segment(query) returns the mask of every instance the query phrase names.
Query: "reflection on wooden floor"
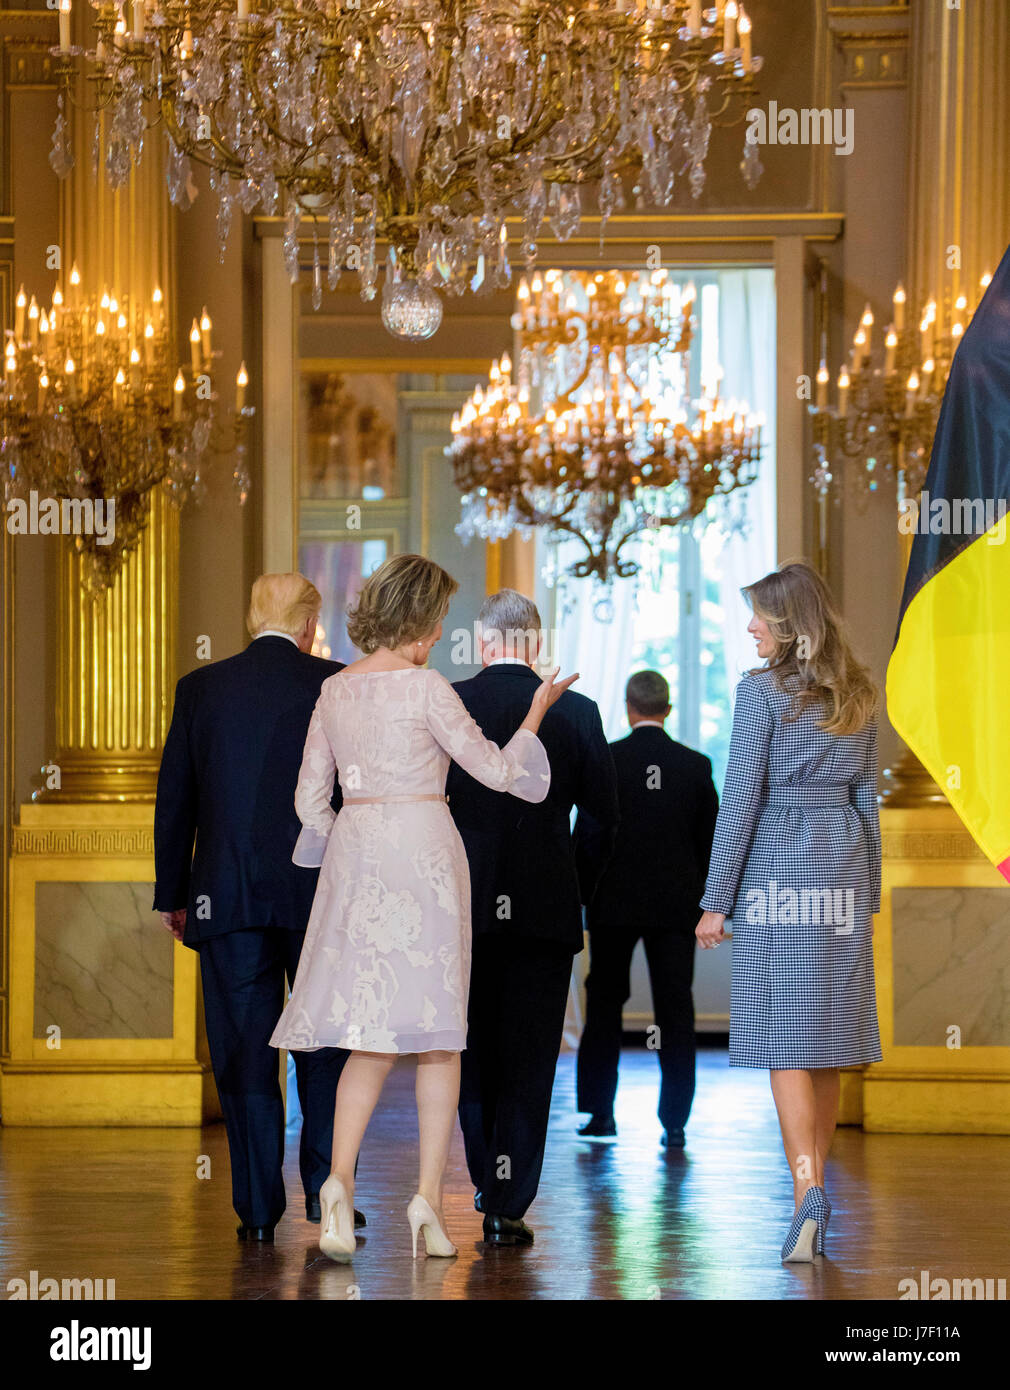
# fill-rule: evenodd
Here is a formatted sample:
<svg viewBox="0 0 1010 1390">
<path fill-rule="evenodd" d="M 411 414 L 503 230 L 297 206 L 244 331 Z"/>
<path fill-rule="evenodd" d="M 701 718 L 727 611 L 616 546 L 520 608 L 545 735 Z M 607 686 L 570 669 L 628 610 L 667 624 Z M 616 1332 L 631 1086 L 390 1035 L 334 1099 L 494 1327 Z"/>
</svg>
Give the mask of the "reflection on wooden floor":
<svg viewBox="0 0 1010 1390">
<path fill-rule="evenodd" d="M 834 1204 L 828 1258 L 809 1266 L 781 1266 L 778 1256 L 792 1202 L 765 1073 L 729 1070 L 723 1050 L 700 1053 L 698 1094 L 685 1152 L 665 1151 L 658 1143 L 655 1058 L 642 1050 L 623 1054 L 617 1142 L 584 1141 L 575 1135 L 573 1056 L 560 1058 L 541 1194 L 530 1214 L 537 1244 L 526 1250 L 484 1248 L 457 1133 L 447 1185 L 446 1210 L 450 1233 L 461 1249 L 457 1260 L 411 1259 L 405 1208 L 416 1178 L 416 1123 L 412 1100 L 413 1066 L 405 1061 L 394 1072 L 363 1149 L 356 1200 L 370 1223 L 351 1266 L 336 1266 L 318 1254 L 318 1228 L 304 1222 L 295 1137 L 289 1136 L 286 1171 L 289 1206 L 271 1247 L 237 1242 L 223 1126 L 195 1130 L 0 1130 L 0 1298 L 12 1278 L 112 1278 L 118 1299 L 676 1299 L 897 1298 L 903 1277 L 1007 1278 L 1008 1260 L 1010 1137 L 867 1135 L 852 1129 L 840 1130 L 827 1184 Z M 202 1154 L 211 1158 L 211 1179 L 197 1178 Z"/>
</svg>

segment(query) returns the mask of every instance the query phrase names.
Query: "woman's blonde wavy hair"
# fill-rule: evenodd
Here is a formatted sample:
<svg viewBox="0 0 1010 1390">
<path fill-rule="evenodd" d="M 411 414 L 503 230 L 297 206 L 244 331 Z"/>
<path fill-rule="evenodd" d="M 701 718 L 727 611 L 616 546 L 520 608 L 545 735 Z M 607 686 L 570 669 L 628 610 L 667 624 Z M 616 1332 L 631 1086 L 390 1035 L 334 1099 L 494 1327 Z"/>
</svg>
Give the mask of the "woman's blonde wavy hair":
<svg viewBox="0 0 1010 1390">
<path fill-rule="evenodd" d="M 879 694 L 867 669 L 855 658 L 842 618 L 822 577 L 805 562 L 790 562 L 742 590 L 757 617 L 766 622 L 776 649 L 761 670 L 771 670 L 780 686 L 794 696 L 789 719 L 794 720 L 809 706 L 819 704 L 825 713 L 818 726 L 838 737 L 859 731 L 876 715 Z"/>
<path fill-rule="evenodd" d="M 381 647 L 391 650 L 428 636 L 446 616 L 451 598 L 459 587 L 457 581 L 435 562 L 416 554 L 401 554 L 389 558 L 366 579 L 358 595 L 356 604 L 349 608 L 347 630 L 350 641 L 365 654 L 372 654 Z"/>
</svg>

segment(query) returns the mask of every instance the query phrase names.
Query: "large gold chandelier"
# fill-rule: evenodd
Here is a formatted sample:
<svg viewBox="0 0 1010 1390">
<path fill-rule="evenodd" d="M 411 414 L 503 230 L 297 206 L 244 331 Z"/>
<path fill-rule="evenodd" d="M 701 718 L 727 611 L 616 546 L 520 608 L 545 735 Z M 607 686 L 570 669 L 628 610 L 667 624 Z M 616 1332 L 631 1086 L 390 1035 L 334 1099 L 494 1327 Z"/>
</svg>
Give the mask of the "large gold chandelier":
<svg viewBox="0 0 1010 1390">
<path fill-rule="evenodd" d="M 356 0 L 131 0 L 95 0 L 97 42 L 88 52 L 70 45 L 69 0 L 62 0 L 67 21 L 60 30 L 64 90 L 51 159 L 58 173 L 71 165 L 66 104 L 81 57 L 98 113 L 97 144 L 112 186 L 122 186 L 147 139 L 166 139 L 169 192 L 176 204 L 187 205 L 191 160 L 212 168 L 222 243 L 237 209 L 282 216 L 288 270 L 297 279 L 301 219 L 328 219 L 327 276 L 332 289 L 346 267 L 357 271 L 364 299 L 376 293 L 379 239 L 392 248 L 382 311 L 387 328 L 406 338 L 430 337 L 442 317 L 437 292 L 490 291 L 510 283 L 505 218 L 521 217 L 523 257 L 532 266 L 545 221 L 562 241 L 577 231 L 590 187 L 603 229 L 624 198 L 622 174 L 635 172 L 637 196 L 655 204 L 668 205 L 681 174 L 699 197 L 712 128 L 740 122 L 755 92 L 751 21 L 737 0 L 719 0 L 704 10 L 698 0 Z M 744 142 L 741 169 L 750 188 L 762 173 L 756 144 Z M 321 303 L 322 265 L 317 240 L 314 251 L 313 304 Z"/>
<path fill-rule="evenodd" d="M 252 407 L 246 405 L 248 378 L 243 362 L 235 385 L 235 413 L 227 427 L 219 420 L 211 320 L 205 308 L 190 330 L 189 362 L 180 366 L 159 288 L 146 303 L 106 290 L 99 296 L 86 294 L 75 264 L 63 288 L 55 288 L 48 309 L 20 288 L 15 303 L 15 324 L 5 343 L 3 386 L 0 396 L 0 453 L 4 466 L 4 493 L 8 530 L 73 535 L 76 548 L 87 555 L 86 580 L 97 592 L 112 584 L 126 555 L 136 547 L 148 519 L 152 489 L 163 485 L 175 506 L 202 495 L 204 465 L 212 453 L 236 450 L 234 481 L 241 503 L 249 491 L 245 438 Z"/>
<path fill-rule="evenodd" d="M 577 273 L 554 270 L 521 281 L 514 323 L 518 353 L 516 373 L 507 354 L 492 367 L 488 387 L 478 389 L 452 421 L 453 443 L 446 449 L 462 499 L 461 537 L 498 540 L 517 530 L 525 537 L 544 527 L 553 539 L 576 538 L 585 550 L 565 571 L 573 578 L 592 577 L 605 588 L 639 572 L 631 543 L 649 529 L 686 525 L 702 514 L 714 498 L 726 496 L 754 481 L 761 451 L 761 420 L 740 403 L 720 400 L 718 369 L 703 383 L 701 399 L 690 404 L 688 349 L 693 332 L 694 286 L 677 287 L 664 270 L 631 274 L 618 271 Z M 663 355 L 662 381 L 656 370 Z"/>
</svg>

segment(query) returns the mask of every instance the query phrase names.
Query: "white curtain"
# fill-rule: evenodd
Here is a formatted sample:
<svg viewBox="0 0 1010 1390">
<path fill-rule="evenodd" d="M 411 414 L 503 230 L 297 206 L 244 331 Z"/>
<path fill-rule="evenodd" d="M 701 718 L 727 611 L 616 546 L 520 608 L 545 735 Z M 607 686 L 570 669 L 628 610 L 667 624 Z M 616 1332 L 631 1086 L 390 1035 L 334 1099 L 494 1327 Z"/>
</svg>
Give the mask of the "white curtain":
<svg viewBox="0 0 1010 1390">
<path fill-rule="evenodd" d="M 611 592 L 612 620 L 606 623 L 596 616 L 594 604 L 600 593 L 592 580 L 575 580 L 568 589 L 574 601 L 565 615 L 560 615 L 561 601 L 555 621 L 557 636 L 555 664 L 559 665 L 563 676 L 579 671 L 579 679 L 574 688 L 598 704 L 608 741 L 627 733 L 624 699 L 624 689 L 630 668 L 634 631 L 636 587 L 633 580 L 615 579 Z M 584 554 L 584 548 L 576 542 L 559 548 L 559 563 L 564 564 Z"/>
<path fill-rule="evenodd" d="M 724 371 L 721 392 L 724 399 L 746 400 L 752 410 L 764 413 L 763 450 L 759 475 L 746 494 L 747 534 L 735 533 L 724 545 L 721 601 L 725 612 L 724 651 L 729 687 L 733 692 L 742 673 L 756 663 L 754 643 L 745 630 L 752 614 L 739 588 L 761 577 L 775 567 L 777 554 L 775 456 L 776 342 L 774 274 L 769 268 L 747 268 L 722 270 L 719 276 L 719 355 Z"/>
<path fill-rule="evenodd" d="M 609 622 L 601 621 L 595 612 L 599 591 L 591 580 L 574 581 L 569 587 L 564 601 L 556 592 L 551 651 L 544 654 L 551 663 L 560 666 L 562 677 L 578 670 L 579 676 L 575 689 L 598 704 L 606 737 L 610 742 L 627 732 L 623 691 L 631 663 L 635 612 L 635 585 L 631 580 L 615 580 L 611 593 L 612 617 Z M 561 1050 L 577 1050 L 584 1022 L 584 980 L 588 965 L 587 951 L 575 956 Z M 584 549 L 577 541 L 558 546 L 556 560 L 559 568 L 582 556 Z"/>
</svg>

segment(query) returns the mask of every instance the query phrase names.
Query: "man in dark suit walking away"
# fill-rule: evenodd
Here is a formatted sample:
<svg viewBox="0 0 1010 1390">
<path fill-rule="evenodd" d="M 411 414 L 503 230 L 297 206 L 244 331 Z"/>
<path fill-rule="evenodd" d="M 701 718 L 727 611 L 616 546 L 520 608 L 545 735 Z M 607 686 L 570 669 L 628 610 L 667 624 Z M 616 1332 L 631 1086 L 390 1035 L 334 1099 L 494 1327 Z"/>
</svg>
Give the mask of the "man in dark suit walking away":
<svg viewBox="0 0 1010 1390">
<path fill-rule="evenodd" d="M 323 681 L 342 667 L 310 654 L 321 603 L 319 591 L 300 574 L 268 574 L 254 582 L 247 625 L 253 640 L 244 652 L 194 671 L 178 681 L 172 720 L 161 763 L 155 812 L 156 908 L 174 937 L 199 952 L 208 1042 L 228 1135 L 234 1207 L 241 1221 L 239 1237 L 270 1241 L 286 1206 L 283 1179 L 284 1115 L 276 1051 L 268 1042 L 284 1004 L 284 980 L 294 978 L 319 872 L 293 865 L 292 852 L 301 827 L 294 808 L 294 795 L 309 721 Z M 303 1121 L 299 1162 L 309 1220 L 319 1221 L 319 1189 L 329 1173 L 335 1089 L 347 1053 L 329 1049 L 294 1055 Z"/>
<path fill-rule="evenodd" d="M 466 848 L 471 876 L 473 943 L 467 1046 L 463 1054 L 459 1111 L 469 1172 L 477 1193 L 474 1204 L 484 1213 L 484 1241 L 506 1245 L 533 1242 L 533 1232 L 523 1219 L 536 1194 L 543 1160 L 554 1076 L 561 1042 L 573 957 L 583 947 L 583 929 L 570 827 L 573 804 L 593 816 L 604 837 L 617 820 L 616 780 L 597 705 L 582 695 L 568 691 L 544 718 L 539 734 L 551 766 L 551 786 L 546 800 L 534 806 L 486 789 L 452 763 L 447 780 L 449 807 Z M 540 615 L 531 600 L 508 588 L 486 599 L 478 617 L 483 670 L 454 687 L 485 736 L 502 745 L 511 738 L 528 712 L 540 678 L 533 669 L 542 641 Z"/>
<path fill-rule="evenodd" d="M 630 965 L 638 939 L 644 940 L 653 999 L 661 1077 L 658 1114 L 664 1129 L 663 1144 L 681 1147 L 695 1089 L 695 1040 L 692 990 L 696 926 L 719 806 L 709 759 L 668 737 L 663 724 L 671 711 L 668 682 L 656 671 L 634 673 L 626 685 L 626 699 L 631 735 L 610 745 L 619 780 L 620 822 L 609 859 L 606 846 L 608 830 L 581 812 L 575 827 L 576 854 L 590 940 L 590 970 L 586 984 L 586 1021 L 577 1059 L 577 1107 L 592 1116 L 579 1133 L 587 1138 L 616 1136 L 614 1110 L 622 1032 L 622 1009 L 630 994 Z"/>
</svg>

